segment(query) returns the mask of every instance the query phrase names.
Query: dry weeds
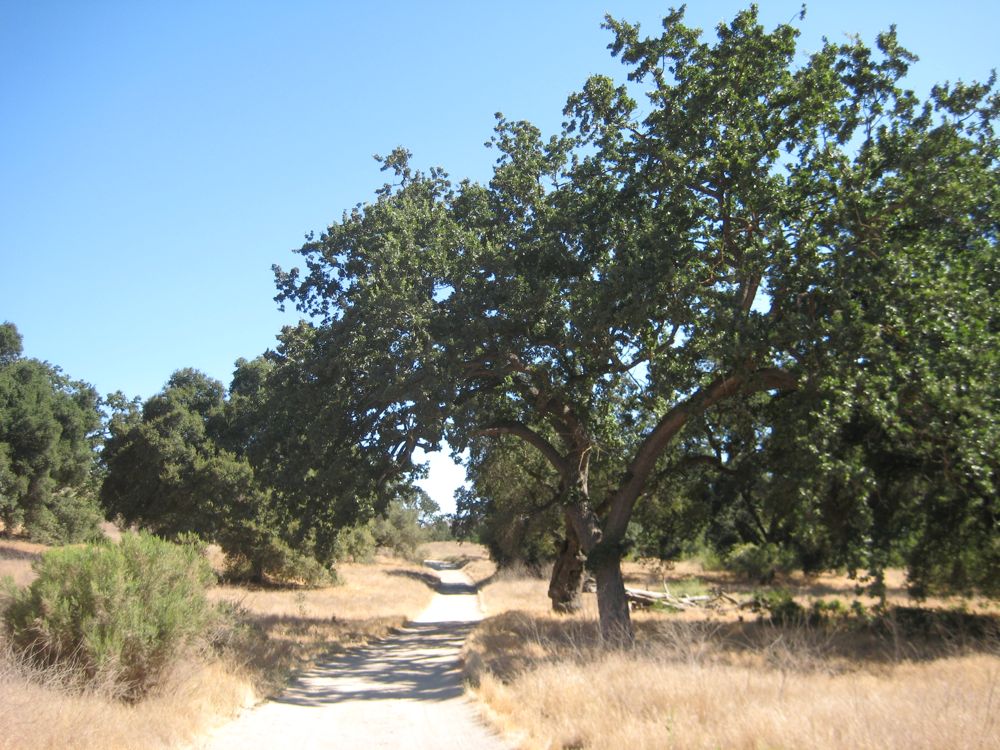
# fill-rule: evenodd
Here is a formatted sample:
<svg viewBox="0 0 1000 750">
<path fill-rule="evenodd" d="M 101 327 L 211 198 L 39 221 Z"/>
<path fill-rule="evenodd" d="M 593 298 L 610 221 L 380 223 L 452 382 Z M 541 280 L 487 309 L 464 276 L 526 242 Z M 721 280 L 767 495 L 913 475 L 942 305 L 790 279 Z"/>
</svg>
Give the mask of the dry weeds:
<svg viewBox="0 0 1000 750">
<path fill-rule="evenodd" d="M 601 654 L 584 664 L 571 660 L 552 662 L 521 673 L 508 683 L 489 673 L 479 683 L 478 694 L 489 706 L 498 725 L 513 736 L 520 736 L 522 748 L 593 748 L 628 747 L 632 750 L 671 748 L 885 748 L 1000 748 L 996 711 L 1000 657 L 983 655 L 961 656 L 933 662 L 904 662 L 886 669 L 841 674 L 818 671 L 765 669 L 700 661 L 676 662 L 648 652 L 633 654 Z"/>
<path fill-rule="evenodd" d="M 491 616 L 475 630 L 466 648 L 466 673 L 490 720 L 524 749 L 628 747 L 632 750 L 671 748 L 966 748 L 1000 748 L 1000 627 L 995 604 L 964 601 L 965 612 L 949 616 L 937 632 L 890 618 L 874 626 L 847 619 L 821 625 L 777 626 L 734 608 L 730 612 L 633 613 L 639 643 L 633 651 L 607 651 L 601 648 L 593 595 L 584 595 L 584 612 L 569 618 L 549 614 L 545 580 L 500 573 L 484 584 L 482 595 Z M 686 564 L 663 570 L 632 563 L 624 571 L 630 584 L 646 588 L 675 587 L 692 580 L 742 595 L 754 587 Z M 839 575 L 783 580 L 805 605 L 818 598 L 855 599 L 854 582 Z M 908 604 L 900 577 L 895 578 L 891 599 Z"/>
<path fill-rule="evenodd" d="M 177 665 L 153 694 L 133 706 L 112 700 L 98 690 L 81 694 L 67 687 L 63 676 L 53 670 L 42 671 L 21 663 L 7 651 L 0 656 L 0 747 L 4 750 L 61 750 L 68 747 L 77 750 L 140 750 L 176 747 L 190 742 L 218 721 L 220 716 L 230 715 L 241 706 L 253 702 L 253 693 L 246 676 L 218 659 L 206 661 L 193 659 Z"/>
<path fill-rule="evenodd" d="M 220 656 L 201 655 L 179 663 L 151 696 L 132 706 L 111 700 L 98 689 L 82 694 L 68 688 L 59 672 L 32 669 L 0 646 L 0 750 L 45 750 L 70 747 L 85 750 L 132 750 L 180 747 L 192 742 L 212 726 L 279 687 L 291 670 L 308 665 L 326 653 L 381 637 L 424 609 L 432 595 L 429 574 L 414 564 L 384 558 L 371 565 L 345 565 L 338 569 L 343 585 L 319 589 L 249 589 L 222 585 L 209 593 L 214 600 L 231 603 L 246 625 L 231 632 Z M 32 579 L 31 563 L 44 547 L 5 540 L 0 543 L 0 574 L 12 575 L 21 586 Z"/>
</svg>

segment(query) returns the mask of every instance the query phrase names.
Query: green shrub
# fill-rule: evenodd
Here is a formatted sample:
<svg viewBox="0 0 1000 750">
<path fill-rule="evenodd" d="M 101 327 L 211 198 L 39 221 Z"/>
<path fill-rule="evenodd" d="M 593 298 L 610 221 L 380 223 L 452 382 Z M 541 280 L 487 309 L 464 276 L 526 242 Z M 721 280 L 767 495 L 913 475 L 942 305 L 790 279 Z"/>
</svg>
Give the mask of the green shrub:
<svg viewBox="0 0 1000 750">
<path fill-rule="evenodd" d="M 786 572 L 794 568 L 794 562 L 793 555 L 783 551 L 777 546 L 773 544 L 758 545 L 751 543 L 735 545 L 725 557 L 725 568 L 749 580 L 761 583 L 767 583 L 773 580 L 776 574 Z"/>
<path fill-rule="evenodd" d="M 370 562 L 374 559 L 376 548 L 376 542 L 372 528 L 373 524 L 369 522 L 339 529 L 334 546 L 334 556 L 337 561 L 349 561 L 364 563 Z"/>
<path fill-rule="evenodd" d="M 372 523 L 372 532 L 377 546 L 388 550 L 400 558 L 416 560 L 418 548 L 427 538 L 418 523 L 418 514 L 416 510 L 406 507 L 400 500 L 394 500 L 390 504 L 384 516 L 376 517 Z"/>
<path fill-rule="evenodd" d="M 226 579 L 262 583 L 269 579 L 278 582 L 303 584 L 307 586 L 317 586 L 334 582 L 336 575 L 309 553 L 307 544 L 305 550 L 294 549 L 277 535 L 266 531 L 251 534 L 241 532 L 238 539 L 232 539 L 225 534 L 220 535 L 220 541 L 226 554 Z"/>
<path fill-rule="evenodd" d="M 126 700 L 136 700 L 154 686 L 164 669 L 195 646 L 203 644 L 217 614 L 204 595 L 214 576 L 206 561 L 193 548 L 175 545 L 144 534 L 125 534 L 119 544 L 108 543 L 51 550 L 35 565 L 38 576 L 28 588 L 11 591 L 4 624 L 12 646 L 26 657 L 44 666 L 59 665 L 75 676 L 81 684 L 109 690 Z"/>
<path fill-rule="evenodd" d="M 807 611 L 795 601 L 790 592 L 783 589 L 776 589 L 756 593 L 751 602 L 753 611 L 767 615 L 772 623 L 784 625 L 795 625 L 802 624 L 807 621 Z"/>
<path fill-rule="evenodd" d="M 51 545 L 98 541 L 102 536 L 100 525 L 104 518 L 104 514 L 97 501 L 92 495 L 66 490 L 52 494 L 49 504 L 36 504 L 24 516 L 24 530 L 32 540 Z"/>
<path fill-rule="evenodd" d="M 849 611 L 845 605 L 838 599 L 827 600 L 819 599 L 812 602 L 809 613 L 809 618 L 811 622 L 821 622 L 833 620 L 842 620 L 847 617 Z"/>
</svg>

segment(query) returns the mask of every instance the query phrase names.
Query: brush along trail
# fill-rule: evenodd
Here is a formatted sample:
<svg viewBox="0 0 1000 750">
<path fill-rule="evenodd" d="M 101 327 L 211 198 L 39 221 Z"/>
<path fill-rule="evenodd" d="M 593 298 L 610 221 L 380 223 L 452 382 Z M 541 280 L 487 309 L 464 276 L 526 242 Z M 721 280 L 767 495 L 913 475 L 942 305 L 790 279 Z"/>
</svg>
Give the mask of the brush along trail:
<svg viewBox="0 0 1000 750">
<path fill-rule="evenodd" d="M 204 750 L 251 750 L 269 748 L 360 750 L 398 749 L 415 750 L 504 750 L 507 746 L 480 723 L 475 710 L 465 697 L 458 654 L 471 628 L 482 616 L 476 592 L 467 575 L 446 563 L 427 561 L 440 577 L 438 590 L 427 609 L 398 633 L 377 643 L 340 654 L 299 675 L 281 695 L 254 708 L 216 731 L 199 746 Z"/>
</svg>

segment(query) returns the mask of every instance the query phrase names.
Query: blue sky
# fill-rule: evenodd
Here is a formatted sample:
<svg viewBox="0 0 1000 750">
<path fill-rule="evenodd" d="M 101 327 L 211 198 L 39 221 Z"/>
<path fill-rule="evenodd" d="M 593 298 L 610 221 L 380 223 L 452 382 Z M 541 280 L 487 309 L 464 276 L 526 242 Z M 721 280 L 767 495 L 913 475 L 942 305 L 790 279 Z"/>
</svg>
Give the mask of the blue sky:
<svg viewBox="0 0 1000 750">
<path fill-rule="evenodd" d="M 484 147 L 498 110 L 511 119 L 530 119 L 550 133 L 558 128 L 565 97 L 594 72 L 621 76 L 622 68 L 605 50 L 611 36 L 599 27 L 604 13 L 639 22 L 652 34 L 669 5 L 631 0 L 478 3 L 474 2 L 165 2 L 0 0 L 0 320 L 16 323 L 24 338 L 26 355 L 49 361 L 104 392 L 150 397 L 179 367 L 196 367 L 228 384 L 235 359 L 261 354 L 292 316 L 277 312 L 270 266 L 293 266 L 305 232 L 322 230 L 354 204 L 368 200 L 383 178 L 371 156 L 405 144 L 419 166 L 441 165 L 455 178 L 488 179 L 494 155 Z M 922 59 L 911 71 L 910 86 L 923 95 L 934 81 L 983 78 L 998 64 L 996 37 L 1000 14 L 993 2 L 810 2 L 800 43 L 804 53 L 818 47 L 823 34 L 836 41 L 856 32 L 871 44 L 877 32 L 896 22 L 901 41 Z M 709 29 L 746 3 L 690 1 L 687 22 Z M 768 26 L 794 18 L 802 2 L 761 0 L 761 15 Z"/>
</svg>

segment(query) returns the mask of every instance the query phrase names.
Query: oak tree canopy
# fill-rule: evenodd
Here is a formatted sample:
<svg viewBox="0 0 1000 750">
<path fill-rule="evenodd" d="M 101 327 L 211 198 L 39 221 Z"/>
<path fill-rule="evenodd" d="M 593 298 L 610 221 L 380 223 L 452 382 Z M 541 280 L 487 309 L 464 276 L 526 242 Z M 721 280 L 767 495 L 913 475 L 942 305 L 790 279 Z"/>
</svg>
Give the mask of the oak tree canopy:
<svg viewBox="0 0 1000 750">
<path fill-rule="evenodd" d="M 442 169 L 416 170 L 404 148 L 381 160 L 392 181 L 300 249 L 304 269 L 276 270 L 279 299 L 312 317 L 307 377 L 353 432 L 359 465 L 378 472 L 407 471 L 415 447 L 433 449 L 444 439 L 458 450 L 483 440 L 512 435 L 539 452 L 554 477 L 570 543 L 553 582 L 556 603 L 572 608 L 584 558 L 596 575 L 602 630 L 610 639 L 630 638 L 631 629 L 619 565 L 630 518 L 654 482 L 660 487 L 685 458 L 730 459 L 704 438 L 707 421 L 721 408 L 753 408 L 753 451 L 773 457 L 761 476 L 818 526 L 834 527 L 853 564 L 878 568 L 888 540 L 906 536 L 928 565 L 960 585 L 997 579 L 997 309 L 997 97 L 990 82 L 937 86 L 925 101 L 902 86 L 912 56 L 889 29 L 870 47 L 856 39 L 799 56 L 792 24 L 765 30 L 753 6 L 717 28 L 713 39 L 684 23 L 683 10 L 670 12 L 659 33 L 646 37 L 635 25 L 608 17 L 612 53 L 627 66 L 627 82 L 594 75 L 566 102 L 562 131 L 547 137 L 531 124 L 499 117 L 491 145 L 499 155 L 489 183 L 453 182 Z M 599 459 L 610 483 L 599 499 L 591 496 L 591 465 Z M 962 566 L 948 568 L 954 546 L 963 548 Z"/>
</svg>

